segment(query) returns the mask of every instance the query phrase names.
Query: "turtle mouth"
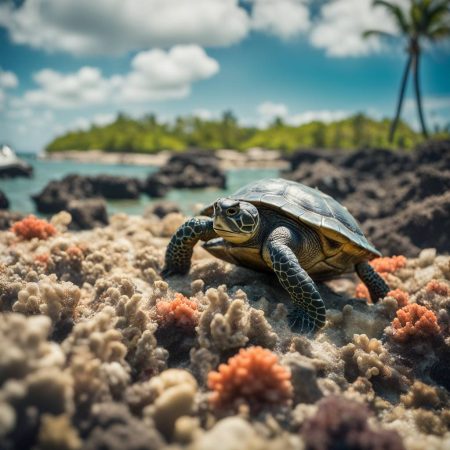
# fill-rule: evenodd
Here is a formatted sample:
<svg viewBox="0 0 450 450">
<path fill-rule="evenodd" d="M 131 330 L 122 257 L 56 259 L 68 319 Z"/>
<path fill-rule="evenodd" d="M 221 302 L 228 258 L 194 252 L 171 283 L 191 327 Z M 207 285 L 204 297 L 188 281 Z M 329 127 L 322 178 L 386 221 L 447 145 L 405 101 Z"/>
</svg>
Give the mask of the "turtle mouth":
<svg viewBox="0 0 450 450">
<path fill-rule="evenodd" d="M 242 234 L 251 234 L 248 232 L 242 231 L 236 232 L 228 230 L 230 229 L 226 229 L 215 227 L 214 226 L 214 230 L 222 233 L 231 235 Z"/>
</svg>

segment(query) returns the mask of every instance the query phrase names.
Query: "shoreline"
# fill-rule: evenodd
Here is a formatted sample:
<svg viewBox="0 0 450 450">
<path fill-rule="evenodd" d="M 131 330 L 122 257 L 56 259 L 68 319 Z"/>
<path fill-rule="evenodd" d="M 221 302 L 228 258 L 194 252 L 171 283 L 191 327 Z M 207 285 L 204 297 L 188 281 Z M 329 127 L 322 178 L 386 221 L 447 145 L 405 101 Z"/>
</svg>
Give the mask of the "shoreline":
<svg viewBox="0 0 450 450">
<path fill-rule="evenodd" d="M 160 167 L 164 166 L 175 152 L 164 150 L 156 154 L 124 153 L 111 153 L 100 150 L 91 150 L 85 151 L 71 150 L 54 153 L 45 153 L 39 158 L 50 161 L 74 161 L 80 163 L 86 163 L 119 164 L 145 166 Z M 253 148 L 244 153 L 229 149 L 223 149 L 215 151 L 221 169 L 226 170 L 240 168 L 261 169 L 270 168 L 282 170 L 288 168 L 289 164 L 287 160 L 283 159 L 281 152 L 277 151 L 258 148 Z"/>
</svg>

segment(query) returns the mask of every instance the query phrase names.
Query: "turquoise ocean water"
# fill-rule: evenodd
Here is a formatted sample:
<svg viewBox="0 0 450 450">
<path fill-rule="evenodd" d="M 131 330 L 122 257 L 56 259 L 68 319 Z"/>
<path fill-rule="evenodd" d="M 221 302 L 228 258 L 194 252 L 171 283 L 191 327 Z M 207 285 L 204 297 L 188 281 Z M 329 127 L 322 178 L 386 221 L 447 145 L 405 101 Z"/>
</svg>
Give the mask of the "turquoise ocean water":
<svg viewBox="0 0 450 450">
<path fill-rule="evenodd" d="M 79 163 L 71 161 L 50 161 L 20 156 L 34 166 L 34 176 L 30 178 L 17 178 L 9 180 L 0 179 L 0 189 L 6 194 L 10 201 L 10 210 L 25 213 L 32 213 L 37 214 L 32 200 L 30 196 L 41 191 L 50 180 L 60 179 L 69 174 L 92 175 L 106 174 L 133 177 L 144 179 L 148 174 L 158 170 L 154 167 L 130 165 L 92 164 Z M 238 188 L 252 181 L 262 178 L 278 176 L 278 169 L 235 169 L 227 172 L 227 189 L 177 190 L 171 190 L 165 199 L 177 202 L 186 214 L 191 214 L 196 204 L 202 203 L 206 204 L 220 197 L 233 192 Z M 160 199 L 152 199 L 142 194 L 139 200 L 108 201 L 108 213 L 123 212 L 130 214 L 141 214 L 147 206 Z"/>
</svg>

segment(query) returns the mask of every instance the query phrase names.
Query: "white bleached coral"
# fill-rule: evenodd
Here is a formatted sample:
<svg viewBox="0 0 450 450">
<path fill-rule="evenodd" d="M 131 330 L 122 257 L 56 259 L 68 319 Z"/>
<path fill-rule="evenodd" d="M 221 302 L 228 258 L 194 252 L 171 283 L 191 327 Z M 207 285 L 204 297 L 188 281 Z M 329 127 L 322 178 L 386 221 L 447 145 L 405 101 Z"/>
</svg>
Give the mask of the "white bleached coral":
<svg viewBox="0 0 450 450">
<path fill-rule="evenodd" d="M 222 351 L 245 346 L 249 344 L 258 345 L 269 348 L 273 348 L 278 338 L 265 318 L 264 313 L 249 306 L 247 301 L 246 294 L 242 291 L 237 291 L 233 298 L 230 298 L 226 291 L 225 286 L 221 286 L 217 289 L 210 289 L 206 292 L 205 297 L 207 307 L 202 313 L 200 317 L 198 329 L 198 339 L 201 346 L 207 348 L 211 348 Z"/>
</svg>

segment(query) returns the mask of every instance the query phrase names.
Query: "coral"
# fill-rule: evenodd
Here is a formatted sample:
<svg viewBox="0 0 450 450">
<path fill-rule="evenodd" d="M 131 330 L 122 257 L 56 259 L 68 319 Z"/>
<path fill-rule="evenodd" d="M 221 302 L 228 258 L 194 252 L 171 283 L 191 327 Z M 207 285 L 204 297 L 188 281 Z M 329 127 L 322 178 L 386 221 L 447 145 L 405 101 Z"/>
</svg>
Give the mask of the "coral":
<svg viewBox="0 0 450 450">
<path fill-rule="evenodd" d="M 436 315 L 430 310 L 423 306 L 413 303 L 402 308 L 397 311 L 397 317 L 392 321 L 393 333 L 393 338 L 398 342 L 405 342 L 413 338 L 427 338 L 439 334 L 440 330 Z"/>
<path fill-rule="evenodd" d="M 197 390 L 197 382 L 190 373 L 184 370 L 176 369 L 170 369 L 163 372 L 156 377 L 152 378 L 148 384 L 149 391 L 154 393 L 155 401 L 144 409 L 144 417 L 151 417 L 153 420 L 157 429 L 168 439 L 172 437 L 176 420 L 182 416 L 193 413 L 195 397 Z"/>
<path fill-rule="evenodd" d="M 282 435 L 278 437 L 272 438 L 268 436 L 269 432 L 265 430 L 258 429 L 240 417 L 230 417 L 219 421 L 213 428 L 205 433 L 199 435 L 188 448 L 188 450 L 210 450 L 216 448 L 226 450 L 244 449 L 249 450 L 292 450 L 302 448 L 298 438 Z"/>
<path fill-rule="evenodd" d="M 350 381 L 354 381 L 360 374 L 370 380 L 372 377 L 393 378 L 400 375 L 392 368 L 394 360 L 387 350 L 379 340 L 374 338 L 369 339 L 367 335 L 363 334 L 361 335 L 354 335 L 353 342 L 341 348 L 341 356 L 345 363 L 346 374 Z"/>
<path fill-rule="evenodd" d="M 31 215 L 13 224 L 11 230 L 19 237 L 26 240 L 30 240 L 34 238 L 43 239 L 47 239 L 57 233 L 56 229 L 53 225 L 42 219 L 39 219 L 32 215 Z"/>
<path fill-rule="evenodd" d="M 401 400 L 406 407 L 413 408 L 436 408 L 448 402 L 448 395 L 443 389 L 428 385 L 422 382 L 417 380 L 413 384 L 407 394 L 401 396 Z"/>
<path fill-rule="evenodd" d="M 400 289 L 396 289 L 388 292 L 387 296 L 390 297 L 395 298 L 397 301 L 398 307 L 401 308 L 407 306 L 409 303 L 409 294 L 406 292 Z"/>
<path fill-rule="evenodd" d="M 62 348 L 67 356 L 69 364 L 69 372 L 73 379 L 74 399 L 80 411 L 88 410 L 95 403 L 121 398 L 130 380 L 130 369 L 125 360 L 127 348 L 122 342 L 123 336 L 115 327 L 117 319 L 112 308 L 108 306 L 89 320 L 77 323 L 69 336 L 62 344 Z"/>
<path fill-rule="evenodd" d="M 28 448 L 37 436 L 40 418 L 47 414 L 57 415 L 71 412 L 73 410 L 71 382 L 70 376 L 62 371 L 66 359 L 58 345 L 47 340 L 51 325 L 49 317 L 39 316 L 27 318 L 19 314 L 0 314 L 0 340 L 2 344 L 2 350 L 0 354 L 0 411 L 0 447 L 5 448 Z"/>
<path fill-rule="evenodd" d="M 355 290 L 355 297 L 358 298 L 370 300 L 370 295 L 368 289 L 364 283 L 358 283 Z"/>
<path fill-rule="evenodd" d="M 38 446 L 39 450 L 77 450 L 82 448 L 82 442 L 78 434 L 77 430 L 73 428 L 67 415 L 62 415 L 56 416 L 45 414 L 42 418 L 38 439 Z"/>
<path fill-rule="evenodd" d="M 0 311 L 11 311 L 12 305 L 16 300 L 19 291 L 21 290 L 24 283 L 21 277 L 15 274 L 11 268 L 4 266 L 0 264 Z"/>
<path fill-rule="evenodd" d="M 81 449 L 196 449 L 236 445 L 251 450 L 288 450 L 308 448 L 298 430 L 316 415 L 322 397 L 338 395 L 369 405 L 376 416 L 364 421 L 362 434 L 376 446 L 380 442 L 378 426 L 398 430 L 409 450 L 449 448 L 449 390 L 450 298 L 445 287 L 450 286 L 450 257 L 428 248 L 393 272 L 383 274 L 392 291 L 374 306 L 351 298 L 355 285 L 353 276 L 317 284 L 327 307 L 327 326 L 314 336 L 293 334 L 287 325 L 286 314 L 290 304 L 289 296 L 280 291 L 275 278 L 211 258 L 199 245 L 194 252 L 191 274 L 162 281 L 158 274 L 163 263 L 170 217 L 164 226 L 156 216 L 143 217 L 120 214 L 113 216 L 109 226 L 76 233 L 66 230 L 70 218 L 63 212 L 50 220 L 59 233 L 50 239 L 20 239 L 8 229 L 0 233 L 0 448 L 7 450 L 19 448 L 76 450 Z M 430 337 L 408 341 L 408 345 L 396 345 L 392 323 L 399 307 L 425 307 L 436 315 L 441 332 L 435 339 Z M 218 366 L 232 357 L 242 360 L 238 352 L 251 352 L 254 344 L 277 352 L 278 358 L 261 376 L 262 366 L 256 375 L 247 367 L 225 365 L 225 373 Z M 237 396 L 219 404 L 219 392 L 207 389 L 209 373 L 227 382 L 223 394 Z M 265 384 L 278 371 L 291 376 L 285 380 L 285 395 Z M 189 322 L 190 332 L 175 325 L 175 314 L 181 314 L 182 322 L 196 315 L 199 323 Z M 181 305 L 166 313 L 179 297 Z M 186 306 L 195 311 L 186 315 Z M 238 416 L 220 419 L 235 412 Z"/>
<path fill-rule="evenodd" d="M 305 420 L 301 430 L 305 445 L 305 450 L 337 450 L 341 449 L 358 450 L 400 450 L 404 449 L 401 438 L 396 432 L 381 429 L 376 431 L 370 428 L 367 421 L 370 415 L 366 406 L 340 396 L 330 396 L 318 402 L 318 410 L 314 416 Z"/>
<path fill-rule="evenodd" d="M 247 402 L 252 407 L 258 408 L 265 404 L 282 404 L 292 398 L 293 390 L 290 372 L 278 363 L 278 357 L 270 351 L 261 347 L 251 347 L 247 349 L 241 349 L 238 354 L 228 360 L 227 364 L 221 364 L 218 370 L 210 373 L 208 377 L 208 387 L 214 391 L 211 397 L 211 403 L 217 407 L 233 406 L 241 402 Z"/>
<path fill-rule="evenodd" d="M 12 306 L 12 311 L 28 315 L 43 314 L 49 316 L 52 321 L 54 328 L 62 328 L 68 323 L 70 326 L 73 322 L 75 311 L 81 296 L 80 289 L 76 286 L 69 282 L 58 283 L 55 274 L 48 277 L 44 276 L 36 283 L 27 283 L 25 287 L 18 292 L 18 299 Z"/>
<path fill-rule="evenodd" d="M 183 329 L 187 331 L 192 331 L 198 323 L 199 315 L 197 304 L 196 302 L 188 299 L 178 292 L 172 301 L 159 301 L 156 305 L 156 318 L 160 327 L 166 327 L 175 326 Z"/>
<path fill-rule="evenodd" d="M 433 279 L 426 285 L 426 289 L 427 293 L 434 293 L 441 296 L 446 296 L 446 297 L 450 296 L 450 287 L 447 283 L 438 281 L 438 280 Z"/>
<path fill-rule="evenodd" d="M 241 291 L 237 291 L 235 295 L 235 299 L 231 300 L 226 292 L 225 287 L 222 286 L 217 289 L 210 289 L 206 292 L 205 299 L 207 306 L 200 316 L 198 331 L 198 340 L 201 346 L 222 351 L 245 346 L 249 344 L 257 345 L 261 345 L 268 348 L 274 348 L 277 337 L 264 316 L 264 312 L 253 308 L 249 307 L 245 293 Z"/>
<path fill-rule="evenodd" d="M 93 406 L 89 423 L 89 427 L 86 431 L 87 437 L 82 450 L 96 450 L 100 449 L 109 450 L 121 450 L 125 449 L 134 450 L 156 450 L 163 447 L 163 441 L 161 437 L 151 424 L 142 421 L 132 416 L 125 405 L 111 402 L 109 403 L 100 403 Z"/>
<path fill-rule="evenodd" d="M 391 273 L 396 271 L 406 266 L 407 260 L 404 256 L 400 255 L 399 256 L 385 257 L 376 258 L 370 261 L 370 265 L 379 273 Z"/>
</svg>

